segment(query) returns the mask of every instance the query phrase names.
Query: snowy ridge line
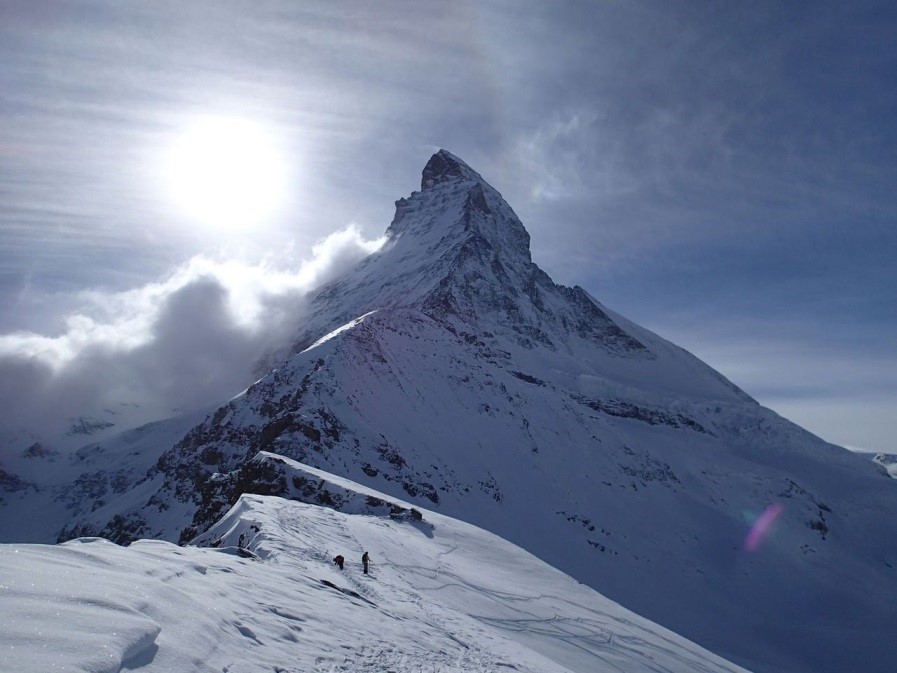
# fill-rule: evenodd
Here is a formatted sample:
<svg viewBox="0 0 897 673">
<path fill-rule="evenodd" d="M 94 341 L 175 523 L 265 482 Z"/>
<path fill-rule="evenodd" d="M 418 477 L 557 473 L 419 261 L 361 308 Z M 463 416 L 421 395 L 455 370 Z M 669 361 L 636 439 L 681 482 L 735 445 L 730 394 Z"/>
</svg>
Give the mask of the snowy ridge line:
<svg viewBox="0 0 897 673">
<path fill-rule="evenodd" d="M 246 464 L 231 473 L 214 475 L 207 483 L 202 506 L 198 509 L 193 522 L 193 530 L 207 530 L 207 520 L 217 520 L 236 504 L 240 496 L 246 493 L 273 495 L 290 500 L 327 507 L 348 514 L 363 514 L 375 516 L 386 516 L 397 521 L 407 521 L 429 534 L 433 526 L 424 520 L 420 510 L 411 505 L 351 481 L 270 452 L 262 451 Z M 212 541 L 207 531 L 188 541 L 192 544 L 216 546 L 222 541 Z"/>
<path fill-rule="evenodd" d="M 0 669 L 11 672 L 61 670 L 76 673 L 119 673 L 125 670 L 190 673 L 268 673 L 420 671 L 438 673 L 486 672 L 557 673 L 748 673 L 692 643 L 632 613 L 511 544 L 479 528 L 426 510 L 421 513 L 429 530 L 388 517 L 348 513 L 271 496 L 245 495 L 205 535 L 220 544 L 214 548 L 146 540 L 122 548 L 100 538 L 83 538 L 58 545 L 0 545 L 0 591 L 5 609 L 0 614 Z M 364 498 L 394 499 L 356 484 L 313 471 L 304 473 Z M 371 554 L 371 574 L 362 574 L 359 561 L 363 549 Z M 346 568 L 340 571 L 331 561 L 336 552 L 347 556 Z"/>
<path fill-rule="evenodd" d="M 353 515 L 343 519 L 350 529 L 361 528 L 368 534 L 353 551 L 356 559 L 363 548 L 371 551 L 373 585 L 349 559 L 346 572 L 335 572 L 339 580 L 321 579 L 327 587 L 398 617 L 381 583 L 389 584 L 389 593 L 400 594 L 403 590 L 426 596 L 428 614 L 439 613 L 448 607 L 461 610 L 477 621 L 544 653 L 569 650 L 561 660 L 570 671 L 743 671 L 712 656 L 707 661 L 681 651 L 681 638 L 652 624 L 650 638 L 646 638 L 643 619 L 616 606 L 613 615 L 594 616 L 594 600 L 602 598 L 520 550 L 476 528 L 425 510 L 424 519 L 433 521 L 432 535 L 422 535 L 392 520 Z M 300 522 L 315 506 L 297 505 L 303 517 L 295 518 L 295 509 L 287 505 L 278 506 L 275 527 L 259 515 L 259 506 L 277 503 L 275 498 L 245 495 L 208 534 L 228 545 L 243 543 L 263 560 L 280 562 L 305 553 L 321 564 L 329 564 L 330 556 L 347 550 L 333 546 L 326 551 L 314 547 L 301 551 L 308 542 L 288 542 L 290 534 L 310 541 L 315 536 L 312 528 Z M 471 640 L 451 635 L 450 639 L 466 650 L 473 648 Z M 560 597 L 553 592 L 559 582 L 574 590 Z M 544 569 L 549 574 L 536 581 L 530 563 Z M 412 557 L 434 561 L 416 565 L 398 559 Z M 521 593 L 521 579 L 524 586 L 539 587 L 538 594 Z M 349 490 L 366 490 L 341 480 Z M 488 548 L 488 559 L 475 558 Z M 660 657 L 653 652 L 655 648 L 664 652 Z M 617 659 L 624 650 L 629 656 Z M 627 625 L 622 633 L 618 624 Z M 390 584 L 394 579 L 401 587 Z"/>
</svg>

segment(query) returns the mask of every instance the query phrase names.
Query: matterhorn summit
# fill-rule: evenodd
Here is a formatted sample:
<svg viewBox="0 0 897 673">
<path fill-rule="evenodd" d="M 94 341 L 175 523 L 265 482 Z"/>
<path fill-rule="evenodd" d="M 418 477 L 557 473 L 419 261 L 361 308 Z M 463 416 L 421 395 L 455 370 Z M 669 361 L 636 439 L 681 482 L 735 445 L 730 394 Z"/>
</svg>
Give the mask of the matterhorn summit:
<svg viewBox="0 0 897 673">
<path fill-rule="evenodd" d="M 897 485 L 878 465 L 823 441 L 758 404 L 729 380 L 689 353 L 601 305 L 585 289 L 558 285 L 532 261 L 528 232 L 499 192 L 459 158 L 441 149 L 424 166 L 420 190 L 398 200 L 385 247 L 312 295 L 301 329 L 279 366 L 239 395 L 223 390 L 221 406 L 171 441 L 142 446 L 141 464 L 124 460 L 128 440 L 83 454 L 87 481 L 60 491 L 72 506 L 58 519 L 60 540 L 96 534 L 124 544 L 144 537 L 186 543 L 206 535 L 245 495 L 274 496 L 345 510 L 374 513 L 379 505 L 335 495 L 290 466 L 297 463 L 358 483 L 391 497 L 468 522 L 508 540 L 609 598 L 755 673 L 890 672 L 894 660 L 887 652 L 897 618 Z M 184 428 L 182 419 L 160 424 L 167 438 Z"/>
<path fill-rule="evenodd" d="M 411 308 L 445 325 L 464 331 L 490 332 L 489 340 L 500 335 L 523 347 L 569 348 L 570 335 L 587 338 L 607 351 L 647 355 L 644 346 L 625 332 L 580 288 L 559 287 L 531 261 L 529 234 L 502 196 L 461 160 L 442 149 L 433 156 L 424 168 L 420 191 L 396 201 L 396 214 L 387 231 L 388 242 L 384 250 L 368 258 L 352 273 L 322 289 L 312 300 L 313 314 L 296 346 L 299 351 L 324 333 L 373 310 Z"/>
</svg>

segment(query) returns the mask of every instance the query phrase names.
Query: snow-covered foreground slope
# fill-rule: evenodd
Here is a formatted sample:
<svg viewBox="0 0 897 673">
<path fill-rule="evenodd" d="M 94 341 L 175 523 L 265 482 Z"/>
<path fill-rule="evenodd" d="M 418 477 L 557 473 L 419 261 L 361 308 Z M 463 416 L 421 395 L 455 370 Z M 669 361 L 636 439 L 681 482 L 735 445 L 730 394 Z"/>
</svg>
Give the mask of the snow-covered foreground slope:
<svg viewBox="0 0 897 673">
<path fill-rule="evenodd" d="M 422 522 L 350 514 L 273 497 L 244 495 L 227 515 L 202 538 L 220 547 L 177 546 L 162 541 L 139 541 L 126 548 L 92 537 L 53 546 L 0 544 L 0 670 L 117 673 L 123 670 L 197 672 L 417 671 L 424 672 L 510 671 L 550 673 L 731 672 L 743 671 L 682 638 L 635 615 L 513 545 L 479 528 L 424 510 Z M 371 553 L 371 575 L 363 575 L 359 560 L 364 549 Z M 330 561 L 338 553 L 348 558 L 342 572 Z M 360 488 L 337 479 L 336 484 L 352 491 Z M 239 544 L 255 555 L 239 555 Z M 387 497 L 361 489 L 364 496 Z"/>
</svg>

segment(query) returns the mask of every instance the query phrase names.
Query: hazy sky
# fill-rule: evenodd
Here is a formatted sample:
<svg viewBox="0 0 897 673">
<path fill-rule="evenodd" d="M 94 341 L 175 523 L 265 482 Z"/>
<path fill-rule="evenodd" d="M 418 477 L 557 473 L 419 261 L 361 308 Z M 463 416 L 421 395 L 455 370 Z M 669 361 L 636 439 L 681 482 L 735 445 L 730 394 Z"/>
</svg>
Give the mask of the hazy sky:
<svg viewBox="0 0 897 673">
<path fill-rule="evenodd" d="M 0 400 L 7 418 L 33 423 L 127 400 L 155 413 L 216 401 L 220 391 L 236 392 L 252 378 L 250 363 L 293 331 L 305 291 L 375 249 L 400 197 L 418 187 L 421 168 L 434 150 L 442 146 L 466 160 L 503 194 L 531 232 L 533 259 L 559 283 L 581 285 L 607 305 L 697 354 L 765 404 L 832 442 L 897 452 L 897 47 L 897 11 L 892 2 L 712 2 L 659 0 L 452 2 L 166 2 L 5 0 L 0 6 Z M 172 177 L 198 147 L 210 148 L 221 161 L 195 167 L 213 183 L 191 185 L 193 194 L 213 189 L 227 157 L 239 156 L 260 190 L 252 202 L 185 200 Z M 270 153 L 250 158 L 212 136 L 198 145 L 197 130 L 221 123 L 239 141 L 242 123 Z"/>
</svg>

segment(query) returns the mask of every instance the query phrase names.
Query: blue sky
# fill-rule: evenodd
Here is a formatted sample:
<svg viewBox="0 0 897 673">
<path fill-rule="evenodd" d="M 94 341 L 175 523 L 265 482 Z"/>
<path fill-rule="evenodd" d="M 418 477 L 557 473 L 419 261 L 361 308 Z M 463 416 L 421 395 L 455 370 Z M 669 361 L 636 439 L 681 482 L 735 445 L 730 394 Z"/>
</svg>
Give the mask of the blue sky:
<svg viewBox="0 0 897 673">
<path fill-rule="evenodd" d="M 897 182 L 897 11 L 889 2 L 523 2 L 30 2 L 13 0 L 0 6 L 0 368 L 0 399 L 23 414 L 78 413 L 74 399 L 105 405 L 115 395 L 141 401 L 156 412 L 203 403 L 218 389 L 238 389 L 254 373 L 231 363 L 253 358 L 289 333 L 304 291 L 373 248 L 393 216 L 393 201 L 417 187 L 421 168 L 435 148 L 445 147 L 472 165 L 505 196 L 531 233 L 533 258 L 559 283 L 581 285 L 607 305 L 697 354 L 765 404 L 832 442 L 897 452 L 897 200 L 892 193 Z M 190 128 L 211 116 L 244 119 L 264 129 L 279 153 L 286 186 L 278 204 L 243 226 L 221 226 L 179 205 L 166 181 L 166 154 Z M 202 310 L 204 329 L 183 332 L 182 323 Z"/>
</svg>

